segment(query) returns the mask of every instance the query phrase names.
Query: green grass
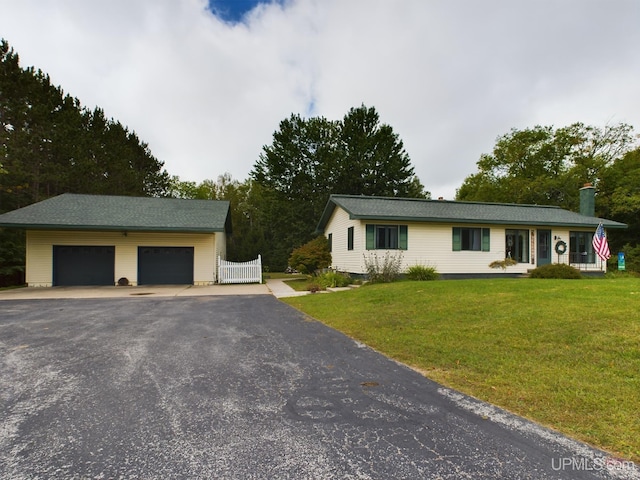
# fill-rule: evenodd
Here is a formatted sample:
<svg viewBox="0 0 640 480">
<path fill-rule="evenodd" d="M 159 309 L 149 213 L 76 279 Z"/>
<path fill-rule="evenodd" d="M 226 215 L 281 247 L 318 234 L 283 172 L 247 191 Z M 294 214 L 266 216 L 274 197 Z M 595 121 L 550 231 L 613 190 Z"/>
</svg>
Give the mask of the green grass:
<svg viewBox="0 0 640 480">
<path fill-rule="evenodd" d="M 291 280 L 287 280 L 286 283 L 288 285 L 292 288 L 297 291 L 306 291 L 309 284 L 313 282 L 310 276 L 305 276 L 301 278 L 299 277 Z"/>
<path fill-rule="evenodd" d="M 284 299 L 292 306 L 391 357 L 412 366 L 436 381 L 534 420 L 622 457 L 636 461 L 640 459 L 640 279 L 636 278 L 570 280 L 504 279 L 415 282 L 369 285 L 359 289 L 327 295 L 314 295 Z"/>
<path fill-rule="evenodd" d="M 301 274 L 290 274 L 282 272 L 263 272 L 263 277 L 266 279 L 292 279 L 301 277 L 305 276 Z"/>
<path fill-rule="evenodd" d="M 0 287 L 0 291 L 17 289 L 20 288 L 24 288 L 27 286 L 25 285 L 16 285 L 12 286 Z"/>
</svg>

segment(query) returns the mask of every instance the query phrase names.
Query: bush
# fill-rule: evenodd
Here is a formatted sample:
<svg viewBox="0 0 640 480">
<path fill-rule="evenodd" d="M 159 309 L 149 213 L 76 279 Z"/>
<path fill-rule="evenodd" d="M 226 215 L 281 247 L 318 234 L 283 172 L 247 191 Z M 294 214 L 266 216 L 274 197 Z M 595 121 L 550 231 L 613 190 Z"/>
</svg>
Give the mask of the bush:
<svg viewBox="0 0 640 480">
<path fill-rule="evenodd" d="M 409 268 L 406 275 L 409 280 L 422 281 L 426 281 L 437 280 L 439 277 L 439 275 L 435 268 L 421 265 L 414 265 Z"/>
<path fill-rule="evenodd" d="M 319 236 L 304 245 L 294 250 L 291 254 L 289 260 L 289 265 L 296 270 L 302 273 L 313 274 L 317 269 L 327 268 L 331 263 L 331 255 L 327 238 L 323 236 Z"/>
<path fill-rule="evenodd" d="M 500 269 L 505 270 L 510 266 L 514 266 L 518 264 L 518 262 L 512 258 L 508 257 L 503 260 L 499 260 L 491 262 L 489 265 L 490 268 L 502 268 Z"/>
<path fill-rule="evenodd" d="M 530 275 L 530 278 L 542 278 L 565 279 L 579 279 L 583 277 L 577 269 L 566 264 L 547 264 L 533 270 Z"/>
<path fill-rule="evenodd" d="M 324 287 L 324 289 L 328 288 L 345 287 L 351 284 L 351 278 L 348 274 L 335 271 L 331 270 L 317 276 L 316 279 L 317 283 Z"/>
<path fill-rule="evenodd" d="M 332 270 L 327 271 L 327 272 L 311 277 L 306 287 L 306 290 L 314 293 L 318 291 L 323 291 L 328 288 L 345 287 L 352 284 L 352 279 L 347 273 L 343 273 Z"/>
<path fill-rule="evenodd" d="M 625 267 L 627 272 L 631 272 L 640 273 L 640 244 L 632 246 L 631 244 L 626 244 L 619 250 L 625 253 Z M 607 266 L 609 271 L 617 270 L 618 262 L 617 254 L 613 254 L 609 260 Z"/>
<path fill-rule="evenodd" d="M 640 273 L 633 271 L 620 271 L 616 269 L 612 270 L 608 270 L 605 276 L 605 278 L 613 279 L 620 278 L 640 278 Z"/>
<path fill-rule="evenodd" d="M 364 257 L 365 268 L 368 280 L 372 283 L 385 283 L 392 282 L 398 279 L 400 275 L 403 256 L 401 250 L 396 254 L 392 254 L 391 252 L 387 252 L 381 262 L 376 253 Z"/>
</svg>

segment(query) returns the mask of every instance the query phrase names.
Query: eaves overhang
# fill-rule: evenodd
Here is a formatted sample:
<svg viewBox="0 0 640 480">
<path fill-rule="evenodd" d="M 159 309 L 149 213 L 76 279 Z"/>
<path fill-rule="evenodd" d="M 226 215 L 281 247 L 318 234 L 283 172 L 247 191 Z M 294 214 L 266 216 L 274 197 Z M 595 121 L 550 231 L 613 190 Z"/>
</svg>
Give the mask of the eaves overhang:
<svg viewBox="0 0 640 480">
<path fill-rule="evenodd" d="M 595 229 L 601 222 L 606 229 L 628 229 L 626 224 L 597 217 L 589 217 L 554 206 L 444 201 L 382 197 L 369 197 L 345 195 L 332 195 L 327 203 L 315 232 L 322 234 L 335 209 L 339 207 L 348 214 L 351 220 L 379 222 L 443 223 L 452 224 L 501 225 L 520 225 L 532 227 L 549 227 Z"/>
<path fill-rule="evenodd" d="M 114 231 L 127 232 L 138 232 L 191 233 L 218 233 L 226 231 L 220 228 L 208 228 L 188 227 L 180 228 L 144 226 L 145 227 L 123 225 L 119 226 L 107 225 L 93 225 L 45 224 L 23 223 L 1 223 L 0 228 L 17 228 L 27 230 L 53 230 L 76 231 L 101 231 L 110 232 Z"/>
<path fill-rule="evenodd" d="M 605 228 L 612 229 L 624 229 L 629 228 L 627 224 L 599 218 L 593 217 L 593 221 L 585 222 L 542 221 L 514 219 L 500 219 L 445 217 L 427 217 L 405 216 L 365 215 L 356 215 L 349 213 L 349 219 L 354 220 L 387 221 L 392 222 L 436 223 L 459 224 L 507 225 L 547 226 L 579 228 L 596 228 L 600 222 Z"/>
</svg>

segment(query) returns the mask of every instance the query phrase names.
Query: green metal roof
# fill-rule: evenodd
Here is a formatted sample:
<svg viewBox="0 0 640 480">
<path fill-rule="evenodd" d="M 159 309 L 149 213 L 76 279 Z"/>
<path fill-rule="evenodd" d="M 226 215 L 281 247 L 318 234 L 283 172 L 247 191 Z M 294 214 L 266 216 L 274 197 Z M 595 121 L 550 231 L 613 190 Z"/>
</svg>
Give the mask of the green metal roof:
<svg viewBox="0 0 640 480">
<path fill-rule="evenodd" d="M 0 215 L 0 227 L 13 227 L 31 229 L 98 230 L 185 232 L 201 233 L 230 231 L 229 201 L 196 200 L 146 197 L 138 197 L 68 194 L 63 194 L 34 204 Z"/>
<path fill-rule="evenodd" d="M 626 224 L 596 217 L 586 216 L 553 206 L 449 201 L 385 197 L 375 197 L 344 195 L 331 195 L 317 228 L 318 232 L 323 232 L 336 206 L 346 211 L 352 219 L 384 221 L 398 221 L 487 224 L 545 226 L 596 228 L 601 221 L 605 228 L 627 228 Z"/>
</svg>

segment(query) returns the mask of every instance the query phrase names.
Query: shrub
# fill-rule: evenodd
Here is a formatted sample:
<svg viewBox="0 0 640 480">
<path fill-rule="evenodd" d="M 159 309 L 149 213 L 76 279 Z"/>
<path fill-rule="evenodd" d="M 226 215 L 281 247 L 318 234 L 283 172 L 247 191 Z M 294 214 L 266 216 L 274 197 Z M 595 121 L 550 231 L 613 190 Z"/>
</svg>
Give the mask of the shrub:
<svg viewBox="0 0 640 480">
<path fill-rule="evenodd" d="M 490 269 L 491 268 L 501 268 L 502 270 L 506 270 L 508 266 L 513 266 L 518 264 L 518 262 L 512 258 L 508 257 L 503 260 L 496 260 L 489 264 Z"/>
<path fill-rule="evenodd" d="M 566 264 L 547 264 L 533 270 L 530 275 L 530 278 L 542 278 L 565 279 L 579 279 L 583 277 L 577 269 Z"/>
<path fill-rule="evenodd" d="M 639 273 L 632 271 L 631 271 L 608 270 L 605 276 L 605 278 L 613 279 L 620 278 L 640 278 L 640 273 Z"/>
<path fill-rule="evenodd" d="M 367 278 L 371 283 L 385 283 L 392 282 L 398 279 L 400 275 L 403 256 L 400 250 L 397 254 L 392 254 L 391 252 L 387 252 L 382 260 L 380 260 L 375 252 L 368 257 L 364 255 L 364 261 Z"/>
<path fill-rule="evenodd" d="M 330 270 L 316 277 L 316 281 L 322 286 L 326 289 L 327 288 L 345 287 L 351 284 L 351 278 L 348 274 Z"/>
<path fill-rule="evenodd" d="M 304 245 L 294 250 L 291 254 L 289 260 L 289 265 L 301 273 L 306 273 L 310 274 L 319 269 L 326 268 L 331 264 L 331 255 L 327 238 L 323 236 L 319 236 Z"/>
<path fill-rule="evenodd" d="M 640 273 L 640 244 L 633 246 L 630 244 L 626 244 L 619 250 L 625 252 L 625 266 L 627 272 L 631 272 Z M 617 270 L 618 262 L 617 254 L 613 254 L 608 263 L 608 270 L 610 271 Z"/>
<path fill-rule="evenodd" d="M 347 273 L 343 273 L 332 270 L 311 277 L 306 287 L 306 290 L 314 293 L 321 290 L 326 290 L 327 288 L 346 287 L 352 283 L 351 277 Z"/>
<path fill-rule="evenodd" d="M 421 265 L 416 265 L 409 267 L 406 275 L 408 279 L 418 281 L 426 281 L 437 280 L 439 277 L 439 275 L 435 268 Z"/>
</svg>

